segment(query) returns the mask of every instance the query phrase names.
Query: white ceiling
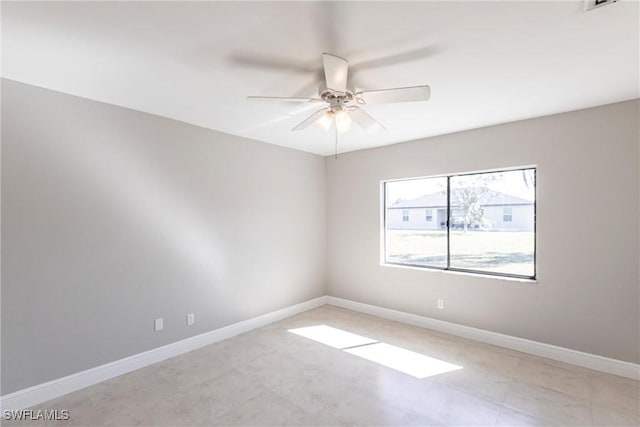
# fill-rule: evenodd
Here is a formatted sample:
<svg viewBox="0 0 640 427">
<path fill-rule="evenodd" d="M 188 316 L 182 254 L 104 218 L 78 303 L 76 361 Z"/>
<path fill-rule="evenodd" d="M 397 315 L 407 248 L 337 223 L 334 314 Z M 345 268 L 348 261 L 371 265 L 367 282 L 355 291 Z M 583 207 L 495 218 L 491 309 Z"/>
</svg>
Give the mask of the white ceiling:
<svg viewBox="0 0 640 427">
<path fill-rule="evenodd" d="M 639 97 L 639 2 L 626 0 L 585 13 L 583 0 L 556 2 L 240 2 L 68 2 L 2 2 L 2 75 L 6 78 L 138 110 L 253 139 L 325 155 L 333 153 L 333 133 L 326 134 L 314 126 L 297 133 L 289 130 L 319 106 L 302 104 L 247 102 L 246 95 L 315 96 L 320 81 L 323 51 L 349 58 L 352 88 L 370 89 L 429 84 L 433 92 L 430 102 L 365 106 L 367 111 L 386 126 L 386 131 L 370 135 L 354 126 L 351 131 L 340 136 L 339 149 L 344 152 L 630 99 Z"/>
</svg>

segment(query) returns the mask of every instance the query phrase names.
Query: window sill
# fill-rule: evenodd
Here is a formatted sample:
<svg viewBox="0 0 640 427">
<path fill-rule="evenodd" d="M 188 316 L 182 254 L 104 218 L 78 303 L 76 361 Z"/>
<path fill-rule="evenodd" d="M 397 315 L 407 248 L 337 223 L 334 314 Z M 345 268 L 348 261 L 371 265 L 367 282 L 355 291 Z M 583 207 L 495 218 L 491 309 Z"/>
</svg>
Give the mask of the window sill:
<svg viewBox="0 0 640 427">
<path fill-rule="evenodd" d="M 509 281 L 525 283 L 536 284 L 538 283 L 538 279 L 503 276 L 497 275 L 467 272 L 426 267 L 421 267 L 406 265 L 382 262 L 380 265 L 384 267 L 390 267 L 407 269 L 421 271 L 467 276 L 479 278 L 494 279 L 494 280 Z"/>
</svg>

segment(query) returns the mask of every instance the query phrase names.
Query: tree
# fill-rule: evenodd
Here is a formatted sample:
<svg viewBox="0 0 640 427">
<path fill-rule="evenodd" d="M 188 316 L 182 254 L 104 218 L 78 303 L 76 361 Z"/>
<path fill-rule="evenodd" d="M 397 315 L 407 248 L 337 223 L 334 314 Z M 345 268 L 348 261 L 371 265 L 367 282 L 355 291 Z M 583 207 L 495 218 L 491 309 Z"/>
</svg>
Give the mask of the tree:
<svg viewBox="0 0 640 427">
<path fill-rule="evenodd" d="M 482 206 L 490 193 L 489 184 L 501 178 L 502 174 L 492 174 L 472 175 L 453 177 L 451 181 L 451 197 L 452 219 L 454 223 L 462 225 L 466 234 L 469 227 L 480 228 L 490 225 L 484 217 L 484 211 Z"/>
<path fill-rule="evenodd" d="M 481 206 L 481 201 L 485 192 L 481 189 L 475 188 L 463 188 L 452 192 L 454 202 L 452 205 L 452 215 L 453 223 L 463 225 L 465 234 L 469 227 L 481 227 L 485 225 L 484 215 L 484 211 Z"/>
</svg>

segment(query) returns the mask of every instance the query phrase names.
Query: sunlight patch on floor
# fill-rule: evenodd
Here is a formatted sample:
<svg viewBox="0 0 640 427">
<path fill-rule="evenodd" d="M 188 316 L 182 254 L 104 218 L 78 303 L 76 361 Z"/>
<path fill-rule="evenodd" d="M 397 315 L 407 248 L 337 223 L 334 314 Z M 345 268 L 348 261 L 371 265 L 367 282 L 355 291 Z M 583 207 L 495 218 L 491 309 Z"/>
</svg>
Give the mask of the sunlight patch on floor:
<svg viewBox="0 0 640 427">
<path fill-rule="evenodd" d="M 384 343 L 377 343 L 369 345 L 343 350 L 349 353 L 404 373 L 420 379 L 456 370 L 462 369 L 461 366 L 450 363 L 431 357 L 395 346 Z"/>
<path fill-rule="evenodd" d="M 290 332 L 335 348 L 341 349 L 368 344 L 376 343 L 377 341 L 339 329 L 324 325 L 313 326 L 288 330 Z"/>
<path fill-rule="evenodd" d="M 348 353 L 412 376 L 416 378 L 421 379 L 457 370 L 463 369 L 463 367 L 422 354 L 384 343 L 339 329 L 324 325 L 313 326 L 287 330 L 289 332 L 344 351 Z"/>
</svg>

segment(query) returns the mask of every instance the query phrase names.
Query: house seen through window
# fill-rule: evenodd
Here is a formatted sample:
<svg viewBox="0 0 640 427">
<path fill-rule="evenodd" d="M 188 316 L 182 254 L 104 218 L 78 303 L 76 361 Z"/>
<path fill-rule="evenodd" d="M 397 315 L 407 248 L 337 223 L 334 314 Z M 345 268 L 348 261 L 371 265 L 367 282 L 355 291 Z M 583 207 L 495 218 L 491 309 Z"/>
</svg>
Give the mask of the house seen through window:
<svg viewBox="0 0 640 427">
<path fill-rule="evenodd" d="M 494 172 L 476 173 L 390 181 L 384 183 L 384 262 L 393 264 L 529 278 L 535 278 L 535 168 Z M 408 221 L 412 211 L 425 217 L 425 221 Z"/>
</svg>

